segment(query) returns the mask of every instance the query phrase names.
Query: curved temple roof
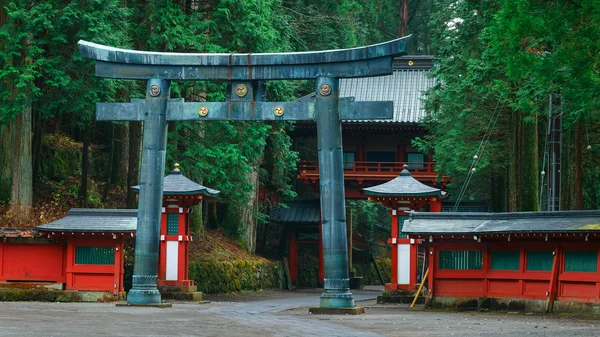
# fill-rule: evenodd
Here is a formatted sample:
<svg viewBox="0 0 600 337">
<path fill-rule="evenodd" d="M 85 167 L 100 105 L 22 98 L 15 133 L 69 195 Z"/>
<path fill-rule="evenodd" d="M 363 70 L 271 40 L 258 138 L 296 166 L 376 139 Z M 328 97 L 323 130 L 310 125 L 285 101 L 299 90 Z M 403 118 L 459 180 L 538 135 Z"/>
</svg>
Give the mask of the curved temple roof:
<svg viewBox="0 0 600 337">
<path fill-rule="evenodd" d="M 436 213 L 426 213 L 412 212 L 409 219 L 404 222 L 402 232 L 406 234 L 481 234 L 504 233 L 536 233 L 569 232 L 592 232 L 600 230 L 600 211 L 559 211 L 557 212 L 524 212 L 502 213 L 452 213 L 448 212 Z"/>
<path fill-rule="evenodd" d="M 85 58 L 116 63 L 152 65 L 229 66 L 272 65 L 295 65 L 337 62 L 349 62 L 382 57 L 398 55 L 404 53 L 408 36 L 401 38 L 373 45 L 348 49 L 302 52 L 270 53 L 247 53 L 241 54 L 191 53 L 154 52 L 131 50 L 112 47 L 81 40 L 78 43 L 81 55 Z"/>
<path fill-rule="evenodd" d="M 67 216 L 52 222 L 36 227 L 36 230 L 43 231 L 85 232 L 135 232 L 137 227 L 138 209 L 91 209 L 75 208 L 69 210 Z"/>
<path fill-rule="evenodd" d="M 163 195 L 203 195 L 213 197 L 220 193 L 220 191 L 206 187 L 195 182 L 184 176 L 179 169 L 179 164 L 175 164 L 175 169 L 168 174 L 164 179 L 163 188 Z M 139 193 L 140 185 L 130 187 L 135 191 Z"/>
<path fill-rule="evenodd" d="M 397 178 L 382 184 L 366 188 L 363 189 L 368 196 L 380 196 L 399 197 L 422 196 L 436 196 L 441 197 L 446 193 L 438 189 L 424 184 L 413 178 L 408 170 L 408 165 L 404 165 L 404 168 Z"/>
</svg>

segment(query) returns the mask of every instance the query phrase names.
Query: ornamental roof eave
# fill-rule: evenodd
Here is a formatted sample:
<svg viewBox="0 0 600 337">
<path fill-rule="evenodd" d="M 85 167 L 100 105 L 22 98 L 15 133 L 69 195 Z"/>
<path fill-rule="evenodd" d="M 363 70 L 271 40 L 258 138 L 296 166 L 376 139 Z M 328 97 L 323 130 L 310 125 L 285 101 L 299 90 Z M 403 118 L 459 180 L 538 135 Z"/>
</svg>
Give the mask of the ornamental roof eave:
<svg viewBox="0 0 600 337">
<path fill-rule="evenodd" d="M 183 175 L 179 170 L 179 165 L 175 163 L 175 169 L 168 174 L 164 179 L 163 186 L 163 195 L 202 195 L 210 197 L 216 197 L 220 192 L 220 191 L 206 187 L 191 180 Z M 137 193 L 139 193 L 140 185 L 130 187 Z"/>
<path fill-rule="evenodd" d="M 413 178 L 407 168 L 408 166 L 404 164 L 404 169 L 398 176 L 392 180 L 382 184 L 366 188 L 362 188 L 367 196 L 396 197 L 416 197 L 429 196 L 444 197 L 446 193 L 439 189 L 424 184 Z"/>
<path fill-rule="evenodd" d="M 96 209 L 74 208 L 69 210 L 67 216 L 49 223 L 35 227 L 36 230 L 46 232 L 50 231 L 71 232 L 83 233 L 86 232 L 93 232 L 97 233 L 104 232 L 110 233 L 135 232 L 137 228 L 138 209 Z"/>
<path fill-rule="evenodd" d="M 453 234 L 470 234 L 475 235 L 525 233 L 577 233 L 600 232 L 600 211 L 559 211 L 557 212 L 524 212 L 502 213 L 451 213 L 447 212 L 437 213 L 425 213 L 413 212 L 405 222 L 402 231 L 406 234 L 442 235 Z"/>
<path fill-rule="evenodd" d="M 398 198 L 407 197 L 431 197 L 429 196 L 438 197 L 442 198 L 441 197 L 445 196 L 445 192 L 441 191 L 436 191 L 417 193 L 391 193 L 371 191 L 366 191 L 366 189 L 365 188 L 365 192 L 368 196 L 381 197 L 400 197 Z"/>
</svg>

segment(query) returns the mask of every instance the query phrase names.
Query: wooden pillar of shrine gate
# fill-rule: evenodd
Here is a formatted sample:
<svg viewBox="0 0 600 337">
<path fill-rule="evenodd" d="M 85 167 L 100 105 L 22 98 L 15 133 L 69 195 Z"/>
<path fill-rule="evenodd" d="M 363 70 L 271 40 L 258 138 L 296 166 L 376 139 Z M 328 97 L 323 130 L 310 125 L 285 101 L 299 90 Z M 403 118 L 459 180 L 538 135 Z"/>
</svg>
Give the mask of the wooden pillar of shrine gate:
<svg viewBox="0 0 600 337">
<path fill-rule="evenodd" d="M 147 81 L 147 99 L 132 99 L 131 103 L 98 103 L 97 108 L 97 120 L 144 121 L 144 132 L 140 190 L 139 218 L 132 291 L 128 294 L 128 304 L 159 304 L 161 299 L 156 287 L 158 274 L 159 228 L 166 146 L 167 121 L 253 120 L 264 121 L 307 120 L 316 121 L 318 133 L 323 248 L 325 272 L 324 282 L 325 290 L 321 297 L 321 309 L 354 309 L 353 295 L 349 292 L 348 255 L 346 242 L 345 205 L 341 132 L 341 120 L 393 119 L 393 102 L 356 102 L 351 98 L 339 98 L 339 78 L 389 75 L 393 72 L 392 59 L 405 53 L 407 37 L 383 43 L 351 49 L 301 53 L 209 54 L 144 52 L 121 49 L 80 41 L 79 47 L 82 57 L 96 60 L 96 75 L 102 77 L 138 80 Z M 183 81 L 228 81 L 227 102 L 197 102 L 187 103 L 182 99 L 170 99 L 169 89 L 171 80 Z M 265 80 L 315 80 L 317 94 L 314 101 L 287 102 L 266 102 Z"/>
<path fill-rule="evenodd" d="M 400 230 L 401 218 L 407 217 L 410 211 L 417 211 L 428 206 L 430 212 L 441 212 L 441 197 L 446 194 L 439 189 L 423 184 L 412 177 L 408 169 L 408 165 L 404 165 L 402 171 L 397 178 L 383 184 L 364 189 L 370 200 L 378 201 L 390 208 L 391 221 L 391 237 L 387 240 L 391 247 L 391 282 L 385 285 L 385 290 L 414 290 L 418 287 L 417 280 L 418 271 L 418 245 L 420 241 L 402 234 Z"/>
</svg>

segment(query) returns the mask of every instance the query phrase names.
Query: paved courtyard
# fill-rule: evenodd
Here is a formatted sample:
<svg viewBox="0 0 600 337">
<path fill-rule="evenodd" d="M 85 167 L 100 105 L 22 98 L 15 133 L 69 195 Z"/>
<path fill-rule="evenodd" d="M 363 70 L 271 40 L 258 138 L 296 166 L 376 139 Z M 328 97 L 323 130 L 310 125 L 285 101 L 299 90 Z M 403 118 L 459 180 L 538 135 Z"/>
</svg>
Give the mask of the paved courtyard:
<svg viewBox="0 0 600 337">
<path fill-rule="evenodd" d="M 209 303 L 176 303 L 170 309 L 117 307 L 108 303 L 58 303 L 8 302 L 0 303 L 0 336 L 209 336 L 388 336 L 599 336 L 600 321 L 593 318 L 576 318 L 565 316 L 550 316 L 509 313 L 463 313 L 410 310 L 404 305 L 377 305 L 373 299 L 378 294 L 374 292 L 356 292 L 355 297 L 359 304 L 366 307 L 366 314 L 358 316 L 327 316 L 307 314 L 307 307 L 318 305 L 319 294 L 312 292 L 265 292 L 267 293 L 236 296 L 212 296 Z"/>
</svg>

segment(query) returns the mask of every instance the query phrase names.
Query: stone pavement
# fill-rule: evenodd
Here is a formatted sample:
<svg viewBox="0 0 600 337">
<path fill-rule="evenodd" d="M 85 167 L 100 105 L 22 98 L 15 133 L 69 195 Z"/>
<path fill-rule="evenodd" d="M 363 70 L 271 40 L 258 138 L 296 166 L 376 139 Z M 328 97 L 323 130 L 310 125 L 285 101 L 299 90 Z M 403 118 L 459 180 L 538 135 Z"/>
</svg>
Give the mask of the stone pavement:
<svg viewBox="0 0 600 337">
<path fill-rule="evenodd" d="M 377 305 L 374 300 L 377 292 L 355 292 L 355 299 L 367 309 L 367 313 L 359 316 L 328 316 L 307 314 L 307 307 L 318 305 L 319 293 L 314 292 L 269 292 L 239 296 L 237 302 L 231 301 L 221 302 L 222 298 L 237 298 L 233 296 L 213 296 L 211 303 L 176 303 L 170 309 L 117 307 L 110 303 L 49 303 L 27 302 L 0 302 L 0 337 L 9 336 L 37 337 L 44 336 L 215 336 L 223 337 L 280 336 L 481 336 L 598 336 L 600 321 L 592 317 L 576 319 L 570 317 L 499 313 L 446 312 L 409 310 L 406 305 Z"/>
</svg>

